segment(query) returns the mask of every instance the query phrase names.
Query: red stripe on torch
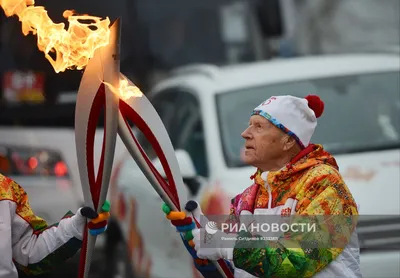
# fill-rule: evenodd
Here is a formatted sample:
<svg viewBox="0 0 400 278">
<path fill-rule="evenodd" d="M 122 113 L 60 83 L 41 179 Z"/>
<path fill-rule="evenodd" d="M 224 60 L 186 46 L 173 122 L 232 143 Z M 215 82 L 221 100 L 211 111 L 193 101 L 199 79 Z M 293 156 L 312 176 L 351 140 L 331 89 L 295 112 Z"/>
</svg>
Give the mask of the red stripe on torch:
<svg viewBox="0 0 400 278">
<path fill-rule="evenodd" d="M 101 112 L 105 105 L 105 89 L 104 84 L 101 84 L 93 101 L 90 112 L 88 121 L 86 141 L 86 159 L 90 189 L 95 210 L 97 210 L 100 195 L 102 174 L 103 174 L 104 159 L 105 139 L 103 139 L 102 151 L 100 161 L 98 174 L 95 180 L 94 161 L 94 145 L 95 133 L 97 125 Z M 87 230 L 87 224 L 85 224 L 83 242 L 81 250 L 80 259 L 80 263 L 78 277 L 84 277 L 84 271 L 86 262 L 87 242 L 88 231 Z M 106 131 L 106 127 L 104 127 L 104 135 Z"/>
<path fill-rule="evenodd" d="M 179 198 L 177 193 L 175 181 L 174 180 L 166 158 L 159 143 L 151 130 L 143 119 L 129 105 L 122 100 L 120 100 L 119 108 L 124 118 L 126 124 L 129 128 L 128 129 L 134 141 L 150 169 L 159 183 L 170 198 L 179 211 L 181 210 L 179 202 Z M 166 174 L 168 181 L 169 185 L 166 182 L 151 162 L 147 155 L 134 135 L 127 120 L 127 118 L 133 121 L 133 122 L 145 136 L 148 141 L 149 141 L 160 160 Z M 228 278 L 232 278 L 234 277 L 231 271 L 227 265 L 224 260 L 220 259 L 216 262 L 221 268 L 224 273 Z M 199 228 L 200 224 L 196 221 L 196 224 Z"/>
<path fill-rule="evenodd" d="M 179 198 L 177 193 L 175 181 L 174 180 L 166 158 L 158 141 L 151 130 L 143 119 L 128 104 L 121 100 L 119 106 L 121 112 L 124 117 L 125 121 L 128 126 L 127 118 L 133 121 L 134 123 L 145 136 L 152 146 L 154 150 L 159 158 L 168 179 L 168 184 L 151 162 L 147 155 L 142 148 L 129 127 L 129 130 L 133 139 L 135 143 L 138 147 L 143 157 L 153 173 L 157 180 L 164 190 L 167 193 L 178 210 L 181 210 L 179 202 Z"/>
</svg>

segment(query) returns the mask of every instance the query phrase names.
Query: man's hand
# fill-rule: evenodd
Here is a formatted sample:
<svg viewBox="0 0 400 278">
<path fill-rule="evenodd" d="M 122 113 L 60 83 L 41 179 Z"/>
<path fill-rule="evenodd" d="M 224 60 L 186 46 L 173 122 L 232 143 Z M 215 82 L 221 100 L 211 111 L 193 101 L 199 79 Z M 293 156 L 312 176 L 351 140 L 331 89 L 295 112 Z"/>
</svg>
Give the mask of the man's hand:
<svg viewBox="0 0 400 278">
<path fill-rule="evenodd" d="M 194 247 L 192 231 L 196 226 L 195 223 L 191 217 L 187 217 L 185 212 L 179 211 L 172 211 L 168 205 L 164 203 L 162 207 L 163 212 L 166 214 L 166 218 L 171 221 L 171 224 L 176 227 L 177 231 L 181 233 L 183 233 L 184 240 L 186 240 L 189 245 L 189 246 Z"/>
<path fill-rule="evenodd" d="M 166 218 L 171 221 L 171 223 L 176 229 L 180 234 L 180 235 L 185 247 L 194 260 L 196 268 L 200 271 L 212 271 L 216 270 L 215 266 L 209 263 L 208 259 L 203 259 L 199 258 L 196 254 L 196 250 L 192 247 L 196 246 L 194 242 L 193 230 L 197 227 L 192 217 L 188 217 L 185 212 L 175 212 L 170 209 L 168 205 L 164 203 L 162 207 L 163 212 L 166 214 Z M 194 201 L 190 201 L 186 204 L 185 209 L 189 212 L 194 210 L 198 207 L 198 203 Z"/>
<path fill-rule="evenodd" d="M 198 258 L 205 260 L 231 259 L 232 257 L 233 248 L 221 248 L 217 246 L 222 244 L 222 242 L 218 242 L 218 237 L 220 240 L 224 232 L 219 231 L 212 235 L 207 233 L 205 229 L 196 227 L 192 232 L 193 238 L 193 246 L 196 252 Z M 200 205 L 194 201 L 190 201 L 186 204 L 185 209 L 191 212 L 194 218 L 200 221 L 200 217 L 204 217 L 205 222 L 209 222 L 201 210 Z M 204 242 L 202 245 L 202 241 Z M 200 238 L 203 237 L 203 239 Z"/>
<path fill-rule="evenodd" d="M 190 252 L 193 258 L 195 258 L 200 264 L 200 262 L 204 264 L 206 260 L 217 260 L 223 258 L 230 259 L 233 248 L 213 248 L 205 246 L 201 247 L 201 235 L 205 235 L 206 231 L 202 228 L 200 229 L 196 227 L 194 220 L 190 217 L 186 216 L 185 212 L 174 212 L 164 203 L 163 208 L 164 213 L 167 215 L 167 219 L 171 220 L 172 225 L 176 227 L 178 232 L 184 233 L 184 240 L 186 240 L 188 245 L 193 248 L 195 252 Z M 194 218 L 200 221 L 200 216 L 204 217 L 199 204 L 195 201 L 190 200 L 186 205 L 185 209 L 192 214 Z M 223 232 L 219 231 L 215 236 L 208 235 L 208 240 L 214 240 Z M 210 244 L 210 246 L 217 246 L 218 241 Z M 208 241 L 207 245 L 210 243 Z"/>
<path fill-rule="evenodd" d="M 200 221 L 200 217 L 202 214 L 200 206 L 196 201 L 190 200 L 185 204 L 185 210 L 193 215 L 193 217 L 187 217 L 185 212 L 174 212 L 164 203 L 162 210 L 166 215 L 167 219 L 171 220 L 171 224 L 176 227 L 177 230 L 180 234 L 185 247 L 194 260 L 194 264 L 197 270 L 205 277 L 221 277 L 215 265 L 209 259 L 213 260 L 226 257 L 229 258 L 233 256 L 228 254 L 228 253 L 232 254 L 232 252 L 226 252 L 227 254 L 225 254 L 221 247 L 214 251 L 212 248 L 200 248 L 200 229 L 197 228 L 195 221 Z M 225 260 L 228 266 L 233 272 L 231 263 Z"/>
<path fill-rule="evenodd" d="M 90 207 L 83 207 L 78 210 L 78 213 L 82 216 L 90 219 L 92 220 L 88 223 L 89 233 L 93 236 L 95 236 L 100 234 L 106 231 L 109 217 L 110 217 L 110 203 L 106 200 L 102 207 L 102 212 L 99 214 Z"/>
<path fill-rule="evenodd" d="M 212 235 L 208 234 L 206 230 L 202 228 L 200 229 L 196 228 L 196 229 L 192 231 L 193 236 L 194 248 L 196 251 L 198 257 L 202 259 L 215 260 L 222 259 L 226 259 L 231 260 L 233 256 L 233 248 L 229 248 L 217 247 L 219 245 L 223 243 L 218 241 L 218 237 L 221 241 L 222 234 L 222 230 Z M 201 237 L 203 237 L 204 242 L 202 247 L 202 241 Z M 205 246 L 209 244 L 209 247 Z"/>
</svg>

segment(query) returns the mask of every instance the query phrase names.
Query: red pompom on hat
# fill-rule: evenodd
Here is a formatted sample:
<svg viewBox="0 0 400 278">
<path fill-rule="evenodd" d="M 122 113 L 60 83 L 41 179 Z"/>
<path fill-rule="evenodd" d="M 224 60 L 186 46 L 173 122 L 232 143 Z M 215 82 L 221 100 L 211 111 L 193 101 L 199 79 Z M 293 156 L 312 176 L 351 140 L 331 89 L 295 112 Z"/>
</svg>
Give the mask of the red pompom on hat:
<svg viewBox="0 0 400 278">
<path fill-rule="evenodd" d="M 309 95 L 304 98 L 308 101 L 308 105 L 310 109 L 314 111 L 316 118 L 319 118 L 322 114 L 324 110 L 324 103 L 320 98 L 319 96 L 315 95 Z"/>
</svg>

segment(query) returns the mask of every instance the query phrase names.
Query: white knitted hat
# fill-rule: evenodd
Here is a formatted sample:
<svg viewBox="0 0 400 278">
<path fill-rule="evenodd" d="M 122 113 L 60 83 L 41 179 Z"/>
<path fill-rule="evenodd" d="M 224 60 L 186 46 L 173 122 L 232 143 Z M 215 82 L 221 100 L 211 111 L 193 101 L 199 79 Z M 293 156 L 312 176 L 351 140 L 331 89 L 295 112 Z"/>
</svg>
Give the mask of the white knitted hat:
<svg viewBox="0 0 400 278">
<path fill-rule="evenodd" d="M 272 96 L 254 109 L 252 115 L 258 115 L 262 116 L 289 135 L 293 137 L 303 149 L 309 145 L 312 136 L 317 125 L 317 118 L 320 117 L 324 109 L 324 104 L 318 96 L 314 95 L 309 95 L 304 98 L 300 98 L 288 95 L 284 96 Z"/>
</svg>

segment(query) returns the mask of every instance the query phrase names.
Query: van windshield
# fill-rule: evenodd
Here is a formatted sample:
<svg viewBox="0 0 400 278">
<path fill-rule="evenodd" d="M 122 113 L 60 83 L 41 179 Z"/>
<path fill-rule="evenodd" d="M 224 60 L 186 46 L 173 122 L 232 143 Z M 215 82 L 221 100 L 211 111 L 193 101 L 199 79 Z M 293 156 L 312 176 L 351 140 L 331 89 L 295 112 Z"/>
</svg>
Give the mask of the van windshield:
<svg viewBox="0 0 400 278">
<path fill-rule="evenodd" d="M 249 117 L 253 109 L 269 97 L 275 95 L 291 95 L 299 97 L 303 97 L 309 94 L 318 94 L 325 103 L 325 110 L 323 114 L 318 120 L 318 124 L 311 143 L 323 144 L 326 150 L 334 154 L 349 153 L 396 148 L 400 148 L 400 90 L 399 83 L 400 75 L 398 71 L 362 74 L 297 81 L 288 83 L 270 84 L 263 86 L 248 88 L 217 94 L 216 98 L 221 136 L 226 162 L 229 167 L 245 166 L 240 157 L 241 150 L 244 144 L 241 134 L 248 125 Z"/>
</svg>

